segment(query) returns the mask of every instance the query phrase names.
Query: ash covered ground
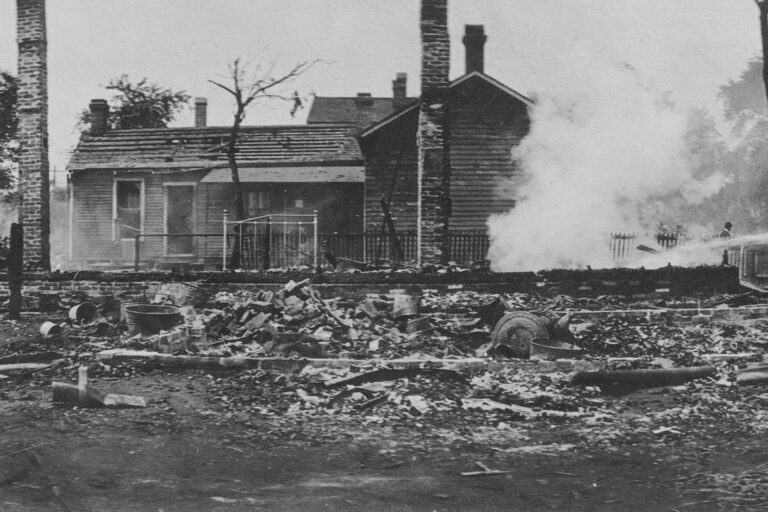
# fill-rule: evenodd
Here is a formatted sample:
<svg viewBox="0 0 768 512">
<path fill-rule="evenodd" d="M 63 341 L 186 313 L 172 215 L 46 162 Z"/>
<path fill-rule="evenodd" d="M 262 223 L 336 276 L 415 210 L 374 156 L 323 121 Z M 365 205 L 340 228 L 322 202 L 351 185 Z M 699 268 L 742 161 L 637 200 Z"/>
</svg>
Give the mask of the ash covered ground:
<svg viewBox="0 0 768 512">
<path fill-rule="evenodd" d="M 615 296 L 592 298 L 422 290 L 417 312 L 397 317 L 395 296 L 387 293 L 325 298 L 307 282 L 291 283 L 282 288 L 242 290 L 207 296 L 193 287 L 167 286 L 148 299 L 157 303 L 186 302 L 183 340 L 164 334 L 142 335 L 127 332 L 116 299 L 62 293 L 55 313 L 26 313 L 20 321 L 0 321 L 0 429 L 0 504 L 7 510 L 763 510 L 768 496 L 766 441 L 768 392 L 758 378 L 768 340 L 768 322 L 760 310 L 768 301 L 749 293 L 691 298 L 632 300 Z M 494 322 L 506 311 L 540 311 L 559 316 L 571 313 L 571 341 L 584 351 L 572 361 L 527 361 L 491 351 L 481 362 L 462 366 L 489 343 Z M 711 375 L 679 384 L 628 389 L 572 383 L 575 372 L 692 368 L 713 367 Z M 146 408 L 91 407 L 53 401 L 53 382 L 77 382 L 80 368 L 86 366 L 92 389 L 144 398 Z M 67 311 L 87 297 L 99 307 L 99 315 L 87 323 L 68 320 Z M 260 359 L 295 361 L 288 371 L 267 371 L 254 365 L 212 364 Z M 135 360 L 115 360 L 102 355 L 112 348 L 151 354 Z M 46 339 L 38 331 L 42 321 L 54 321 L 61 333 Z M 690 308 L 697 309 L 697 320 L 675 313 Z M 310 364 L 310 360 L 344 360 L 344 364 Z M 754 384 L 740 379 L 751 368 Z M 392 360 L 410 361 L 405 367 L 389 364 Z M 621 314 L 638 310 L 646 315 Z"/>
</svg>

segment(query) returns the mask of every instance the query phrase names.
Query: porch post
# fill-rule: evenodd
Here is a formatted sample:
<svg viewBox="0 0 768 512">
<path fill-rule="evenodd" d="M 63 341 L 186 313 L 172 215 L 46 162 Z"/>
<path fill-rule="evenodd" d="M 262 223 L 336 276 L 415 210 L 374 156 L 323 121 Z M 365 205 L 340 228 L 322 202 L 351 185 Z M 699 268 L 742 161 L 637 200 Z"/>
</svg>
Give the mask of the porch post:
<svg viewBox="0 0 768 512">
<path fill-rule="evenodd" d="M 313 265 L 315 270 L 317 270 L 318 266 L 318 223 L 317 210 L 315 209 L 313 213 L 314 237 L 313 255 L 314 261 Z"/>
<path fill-rule="evenodd" d="M 223 211 L 223 242 L 222 265 L 222 271 L 226 270 L 227 265 L 226 260 L 227 262 L 227 230 L 228 218 L 227 211 L 225 208 Z"/>
<path fill-rule="evenodd" d="M 271 264 L 271 238 L 272 234 L 271 227 L 271 216 L 267 216 L 265 231 L 264 242 L 264 253 L 262 266 L 265 271 L 269 269 Z"/>
</svg>

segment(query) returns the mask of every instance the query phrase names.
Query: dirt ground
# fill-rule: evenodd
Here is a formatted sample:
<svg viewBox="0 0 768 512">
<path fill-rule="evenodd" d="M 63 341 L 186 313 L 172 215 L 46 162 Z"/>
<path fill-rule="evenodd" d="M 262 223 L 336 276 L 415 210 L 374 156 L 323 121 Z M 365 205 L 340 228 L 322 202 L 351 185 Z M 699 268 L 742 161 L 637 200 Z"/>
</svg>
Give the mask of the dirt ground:
<svg viewBox="0 0 768 512">
<path fill-rule="evenodd" d="M 318 375 L 277 375 L 251 370 L 216 373 L 127 363 L 112 366 L 96 363 L 87 348 L 32 342 L 39 317 L 29 316 L 19 324 L 0 318 L 0 353 L 17 353 L 23 347 L 69 351 L 66 360 L 53 370 L 21 372 L 0 377 L 0 510 L 12 512 L 53 511 L 361 511 L 491 511 L 495 510 L 620 511 L 674 511 L 767 510 L 768 494 L 768 391 L 763 385 L 739 386 L 726 378 L 730 369 L 721 366 L 718 379 L 615 395 L 592 389 L 575 391 L 562 387 L 552 375 L 489 375 L 479 371 L 460 382 L 419 375 L 400 380 L 388 389 L 424 398 L 431 406 L 423 412 L 396 401 L 363 408 L 346 395 L 339 401 L 314 380 Z M 667 357 L 697 344 L 712 343 L 724 351 L 740 352 L 752 340 L 768 338 L 768 326 L 743 331 L 731 326 L 682 329 L 624 323 L 582 330 L 632 341 L 633 349 Z M 78 366 L 84 362 L 91 366 L 90 384 L 103 391 L 143 396 L 149 406 L 138 409 L 90 409 L 53 404 L 51 380 L 76 380 Z M 501 389 L 513 389 L 527 404 L 585 413 L 574 417 L 547 416 L 523 417 L 507 410 L 470 410 L 457 397 L 481 397 L 482 383 L 493 382 L 497 399 Z M 464 476 L 462 472 L 482 472 L 484 467 L 499 473 Z"/>
<path fill-rule="evenodd" d="M 428 427 L 417 420 L 410 425 L 365 424 L 355 417 L 330 416 L 322 421 L 253 414 L 230 415 L 205 392 L 211 378 L 200 372 L 174 373 L 155 371 L 143 375 L 95 382 L 103 389 L 143 394 L 151 404 L 149 408 L 116 410 L 64 408 L 50 406 L 50 397 L 37 389 L 0 403 L 0 509 L 11 512 L 46 511 L 337 510 L 341 511 L 598 510 L 734 510 L 721 492 L 714 497 L 704 481 L 717 475 L 742 473 L 768 463 L 765 435 L 743 432 L 741 426 L 724 424 L 665 436 L 639 430 L 624 432 L 610 444 L 599 444 L 579 434 L 579 423 L 511 422 L 499 429 L 480 428 L 452 441 L 450 421 Z M 613 399 L 611 407 L 627 417 L 671 405 L 669 393 L 653 390 Z M 509 473 L 469 477 L 460 473 L 480 469 L 475 462 Z M 744 510 L 765 510 L 759 502 L 745 505 Z M 515 447 L 523 448 L 515 453 L 503 451 Z"/>
</svg>

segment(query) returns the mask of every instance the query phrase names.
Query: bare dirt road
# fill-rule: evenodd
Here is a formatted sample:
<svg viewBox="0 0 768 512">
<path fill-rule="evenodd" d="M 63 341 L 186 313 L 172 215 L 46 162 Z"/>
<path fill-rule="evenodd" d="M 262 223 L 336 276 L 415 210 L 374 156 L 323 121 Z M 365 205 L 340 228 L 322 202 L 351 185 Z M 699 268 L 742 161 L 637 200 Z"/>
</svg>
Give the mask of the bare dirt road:
<svg viewBox="0 0 768 512">
<path fill-rule="evenodd" d="M 499 420 L 494 429 L 467 418 L 414 418 L 409 422 L 369 416 L 235 413 L 211 393 L 212 376 L 201 372 L 172 373 L 154 371 L 118 380 L 95 380 L 102 389 L 140 393 L 149 400 L 149 408 L 116 410 L 53 407 L 44 390 L 12 391 L 0 405 L 0 508 L 5 511 L 146 511 L 333 510 L 344 511 L 639 510 L 763 510 L 760 493 L 768 490 L 768 479 L 751 475 L 768 463 L 765 437 L 726 416 L 688 428 L 670 415 L 667 430 L 659 430 L 658 418 L 649 424 L 648 413 L 663 413 L 676 407 L 675 393 L 653 390 L 610 399 L 609 409 L 618 413 L 611 422 L 597 427 L 581 420 L 564 422 Z M 476 463 L 509 473 L 462 477 L 461 472 L 482 471 Z M 746 493 L 738 494 L 738 475 L 745 479 Z"/>
</svg>

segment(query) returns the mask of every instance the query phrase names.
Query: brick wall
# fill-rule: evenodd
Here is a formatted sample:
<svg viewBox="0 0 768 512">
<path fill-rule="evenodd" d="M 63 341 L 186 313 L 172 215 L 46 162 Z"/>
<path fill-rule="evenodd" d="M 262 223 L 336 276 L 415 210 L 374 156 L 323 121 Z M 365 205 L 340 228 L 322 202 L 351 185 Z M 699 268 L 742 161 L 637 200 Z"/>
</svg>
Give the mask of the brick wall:
<svg viewBox="0 0 768 512">
<path fill-rule="evenodd" d="M 110 295 L 116 296 L 145 294 L 148 299 L 153 298 L 155 288 L 164 282 L 188 282 L 212 295 L 221 290 L 251 289 L 281 289 L 289 280 L 300 281 L 308 277 L 324 298 L 343 297 L 361 299 L 369 293 L 384 294 L 395 288 L 406 289 L 410 293 L 417 293 L 425 289 L 433 289 L 443 293 L 455 292 L 460 289 L 500 294 L 517 292 L 532 293 L 553 297 L 562 294 L 577 296 L 596 297 L 601 295 L 630 297 L 635 299 L 654 298 L 710 296 L 714 294 L 743 292 L 736 267 L 674 268 L 656 269 L 556 270 L 539 272 L 511 273 L 463 272 L 450 274 L 396 273 L 352 274 L 346 273 L 317 275 L 297 272 L 284 274 L 208 273 L 175 274 L 169 273 L 112 273 L 86 272 L 25 275 L 23 286 L 25 310 L 37 310 L 35 302 L 41 295 L 60 292 L 81 292 L 89 296 Z M 8 284 L 4 275 L 0 274 L 0 306 L 7 299 Z"/>
<path fill-rule="evenodd" d="M 447 133 L 450 48 L 447 26 L 447 0 L 422 0 L 421 7 L 422 68 L 421 73 L 421 99 L 417 140 L 418 148 L 418 261 L 420 265 L 442 263 L 448 258 L 448 228 L 450 185 L 450 163 L 448 159 Z"/>
<path fill-rule="evenodd" d="M 19 160 L 19 189 L 21 196 L 19 219 L 24 229 L 24 263 L 26 267 L 50 269 L 49 232 L 49 175 L 47 117 L 47 85 L 45 0 L 17 0 L 17 26 L 19 87 L 18 104 L 20 153 Z"/>
</svg>

